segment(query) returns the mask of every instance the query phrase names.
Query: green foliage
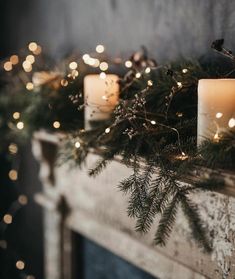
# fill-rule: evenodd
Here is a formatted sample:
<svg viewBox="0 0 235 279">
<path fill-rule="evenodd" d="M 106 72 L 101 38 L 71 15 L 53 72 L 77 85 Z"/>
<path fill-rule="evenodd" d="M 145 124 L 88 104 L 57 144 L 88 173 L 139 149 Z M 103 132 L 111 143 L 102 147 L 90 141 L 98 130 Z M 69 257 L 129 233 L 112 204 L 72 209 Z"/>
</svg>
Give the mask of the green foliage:
<svg viewBox="0 0 235 279">
<path fill-rule="evenodd" d="M 133 65 L 132 69 L 121 80 L 121 98 L 113 113 L 112 118 L 101 125 L 89 131 L 83 130 L 83 110 L 84 105 L 82 92 L 83 78 L 89 71 L 86 67 L 79 68 L 79 77 L 71 78 L 65 69 L 62 75 L 44 83 L 36 91 L 28 92 L 25 88 L 25 83 L 20 82 L 17 75 L 14 87 L 3 86 L 0 96 L 0 131 L 5 137 L 0 139 L 3 143 L 11 141 L 17 135 L 30 135 L 36 130 L 42 128 L 55 131 L 52 125 L 54 121 L 59 121 L 61 125 L 60 129 L 68 134 L 63 149 L 60 155 L 60 163 L 70 161 L 81 167 L 91 149 L 102 157 L 88 173 L 92 176 L 96 176 L 105 169 L 110 161 L 118 155 L 122 156 L 122 163 L 133 170 L 132 176 L 122 180 L 119 186 L 120 190 L 129 195 L 128 215 L 136 219 L 136 230 L 143 233 L 149 231 L 156 217 L 160 220 L 155 236 L 155 243 L 164 246 L 172 231 L 180 205 L 196 240 L 206 251 L 211 252 L 210 242 L 196 206 L 190 199 L 190 194 L 199 189 L 212 191 L 223 187 L 223 182 L 216 180 L 203 180 L 191 185 L 182 186 L 179 181 L 184 180 L 194 168 L 196 164 L 204 167 L 234 169 L 234 133 L 223 135 L 219 143 L 207 141 L 200 147 L 198 152 L 196 148 L 197 122 L 197 85 L 200 78 L 216 77 L 220 76 L 221 67 L 216 67 L 215 63 L 207 64 L 202 61 L 183 61 L 166 65 L 157 66 L 156 61 L 148 58 L 145 48 L 140 53 L 134 54 L 131 58 Z M 25 131 L 17 131 L 16 126 L 16 121 L 11 118 L 14 111 L 20 111 L 22 120 L 25 124 Z M 70 82 L 65 86 L 60 85 L 61 78 Z M 231 76 L 231 70 L 229 66 L 227 75 Z M 105 133 L 107 127 L 111 132 Z M 5 90 L 10 94 L 4 94 Z M 150 67 L 150 71 L 145 70 Z"/>
</svg>

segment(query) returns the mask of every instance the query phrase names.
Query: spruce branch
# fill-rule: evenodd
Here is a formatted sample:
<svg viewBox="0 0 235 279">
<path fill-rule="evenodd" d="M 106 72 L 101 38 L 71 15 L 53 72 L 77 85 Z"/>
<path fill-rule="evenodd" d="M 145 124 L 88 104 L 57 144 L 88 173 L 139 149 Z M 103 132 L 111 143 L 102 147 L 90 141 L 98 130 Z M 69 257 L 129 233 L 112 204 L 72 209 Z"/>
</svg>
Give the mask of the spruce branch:
<svg viewBox="0 0 235 279">
<path fill-rule="evenodd" d="M 176 194 L 171 201 L 167 206 L 163 212 L 160 220 L 158 226 L 158 228 L 155 235 L 155 240 L 154 238 L 156 245 L 158 245 L 165 246 L 166 242 L 166 241 L 169 237 L 174 225 L 176 217 L 178 206 L 178 205 L 180 201 L 180 195 Z"/>
<path fill-rule="evenodd" d="M 201 220 L 198 210 L 198 208 L 186 195 L 182 194 L 180 200 L 182 208 L 183 211 L 188 221 L 189 225 L 191 229 L 191 232 L 194 238 L 197 242 L 199 246 L 203 247 L 206 252 L 211 253 L 212 249 L 210 242 L 208 238 L 207 232 Z"/>
</svg>

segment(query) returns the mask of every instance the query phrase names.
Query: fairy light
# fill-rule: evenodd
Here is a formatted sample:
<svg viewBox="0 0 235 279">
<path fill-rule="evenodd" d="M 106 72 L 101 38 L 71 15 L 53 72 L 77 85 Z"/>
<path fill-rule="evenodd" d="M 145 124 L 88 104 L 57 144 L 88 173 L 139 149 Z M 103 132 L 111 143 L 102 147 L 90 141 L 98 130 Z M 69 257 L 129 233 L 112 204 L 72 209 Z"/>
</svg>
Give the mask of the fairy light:
<svg viewBox="0 0 235 279">
<path fill-rule="evenodd" d="M 30 91 L 32 91 L 34 88 L 34 84 L 32 82 L 28 82 L 26 85 L 26 89 Z"/>
<path fill-rule="evenodd" d="M 9 171 L 8 175 L 10 179 L 10 180 L 15 181 L 18 179 L 18 172 L 15 170 L 13 169 Z"/>
<path fill-rule="evenodd" d="M 82 57 L 83 60 L 86 61 L 90 58 L 90 55 L 88 54 L 84 54 Z"/>
<path fill-rule="evenodd" d="M 20 195 L 18 198 L 18 202 L 22 205 L 27 205 L 28 201 L 28 199 L 26 195 Z"/>
<path fill-rule="evenodd" d="M 106 78 L 106 74 L 103 72 L 101 72 L 99 76 L 100 76 L 101 79 L 105 79 Z"/>
<path fill-rule="evenodd" d="M 228 125 L 230 128 L 234 128 L 235 126 L 235 118 L 231 118 L 228 123 Z"/>
<path fill-rule="evenodd" d="M 20 118 L 20 112 L 14 112 L 12 116 L 13 118 L 17 120 L 18 119 Z"/>
<path fill-rule="evenodd" d="M 9 153 L 13 155 L 17 154 L 18 150 L 18 148 L 16 144 L 15 143 L 11 143 L 8 147 L 9 152 L 11 152 Z"/>
<path fill-rule="evenodd" d="M 147 74 L 151 72 L 151 68 L 149 67 L 148 66 L 145 70 L 146 75 Z"/>
<path fill-rule="evenodd" d="M 76 70 L 78 66 L 78 64 L 74 61 L 69 64 L 69 68 L 72 70 Z"/>
<path fill-rule="evenodd" d="M 77 149 L 80 148 L 81 145 L 79 141 L 76 141 L 75 144 L 75 146 Z"/>
<path fill-rule="evenodd" d="M 99 59 L 94 59 L 93 67 L 99 67 L 100 63 Z"/>
<path fill-rule="evenodd" d="M 38 46 L 36 42 L 30 42 L 28 46 L 28 48 L 31 52 L 35 52 L 37 50 Z"/>
<path fill-rule="evenodd" d="M 182 82 L 177 82 L 177 84 L 178 88 L 182 88 Z"/>
<path fill-rule="evenodd" d="M 74 80 L 79 74 L 80 73 L 76 70 L 72 70 L 71 75 Z"/>
<path fill-rule="evenodd" d="M 68 81 L 66 79 L 62 79 L 61 81 L 61 85 L 64 87 L 66 87 L 68 85 Z"/>
<path fill-rule="evenodd" d="M 12 63 L 10 61 L 6 61 L 8 62 L 5 62 L 3 66 L 5 71 L 11 71 L 12 69 Z"/>
<path fill-rule="evenodd" d="M 153 81 L 152 80 L 148 80 L 147 83 L 147 85 L 151 87 L 152 85 L 153 87 Z"/>
<path fill-rule="evenodd" d="M 8 225 L 12 223 L 13 217 L 12 219 L 12 215 L 8 214 L 5 214 L 3 217 L 3 222 Z"/>
<path fill-rule="evenodd" d="M 129 60 L 128 59 L 125 63 L 125 67 L 127 68 L 131 68 L 132 66 L 132 62 Z"/>
<path fill-rule="evenodd" d="M 151 120 L 150 122 L 152 125 L 156 125 L 156 121 L 155 120 Z"/>
<path fill-rule="evenodd" d="M 35 57 L 32 55 L 27 55 L 25 59 L 27 61 L 32 64 L 35 62 Z"/>
<path fill-rule="evenodd" d="M 138 80 L 141 76 L 141 73 L 139 72 L 138 73 L 137 72 L 135 76 Z"/>
<path fill-rule="evenodd" d="M 25 60 L 22 64 L 22 66 L 25 72 L 31 72 L 32 70 L 32 64 L 27 60 Z"/>
<path fill-rule="evenodd" d="M 25 264 L 22 260 L 18 260 L 16 263 L 16 268 L 20 270 L 23 270 L 25 268 Z"/>
<path fill-rule="evenodd" d="M 53 127 L 56 129 L 60 128 L 61 125 L 59 121 L 54 121 L 53 123 Z"/>
<path fill-rule="evenodd" d="M 21 121 L 19 121 L 16 125 L 16 127 L 20 130 L 22 130 L 24 127 L 24 123 Z"/>
<path fill-rule="evenodd" d="M 101 71 L 105 71 L 108 70 L 108 63 L 106 62 L 101 62 L 99 66 L 99 67 Z"/>
<path fill-rule="evenodd" d="M 12 223 L 12 219 L 13 219 L 11 214 L 5 214 L 3 217 L 3 222 L 8 225 L 10 225 Z"/>
<path fill-rule="evenodd" d="M 213 139 L 214 139 L 214 141 L 218 142 L 220 138 L 219 134 L 217 133 L 219 132 L 216 132 Z"/>
<path fill-rule="evenodd" d="M 11 61 L 12 65 L 15 65 L 19 63 L 19 57 L 16 55 L 12 55 L 10 58 L 10 63 Z"/>
<path fill-rule="evenodd" d="M 183 113 L 181 112 L 176 112 L 176 116 L 180 118 L 183 117 Z"/>
<path fill-rule="evenodd" d="M 223 115 L 223 113 L 219 112 L 217 113 L 216 114 L 216 118 L 218 119 L 222 117 Z"/>
<path fill-rule="evenodd" d="M 34 51 L 33 52 L 34 55 L 40 55 L 42 51 L 42 47 L 39 45 L 37 45 L 37 49 Z"/>
<path fill-rule="evenodd" d="M 188 69 L 184 68 L 183 70 L 182 68 L 182 73 L 186 74 L 188 71 Z"/>
<path fill-rule="evenodd" d="M 96 46 L 96 52 L 99 53 L 103 53 L 105 49 L 104 45 L 103 45 L 100 44 Z"/>
<path fill-rule="evenodd" d="M 107 134 L 111 132 L 110 131 L 111 129 L 109 127 L 105 129 L 105 133 Z"/>
</svg>

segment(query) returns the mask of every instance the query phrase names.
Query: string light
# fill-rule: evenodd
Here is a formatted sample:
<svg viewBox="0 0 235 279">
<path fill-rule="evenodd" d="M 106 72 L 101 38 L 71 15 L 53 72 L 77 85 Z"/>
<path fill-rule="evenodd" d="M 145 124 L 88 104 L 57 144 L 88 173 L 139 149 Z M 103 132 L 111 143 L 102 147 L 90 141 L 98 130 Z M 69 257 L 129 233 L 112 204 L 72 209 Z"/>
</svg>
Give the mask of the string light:
<svg viewBox="0 0 235 279">
<path fill-rule="evenodd" d="M 214 141 L 218 142 L 220 138 L 218 133 L 216 131 L 216 134 L 214 136 Z"/>
<path fill-rule="evenodd" d="M 19 130 L 22 130 L 24 127 L 24 123 L 21 121 L 17 123 L 16 126 Z"/>
<path fill-rule="evenodd" d="M 4 63 L 4 67 L 3 65 L 5 71 L 11 71 L 12 69 L 12 63 L 9 61 L 8 61 Z"/>
<path fill-rule="evenodd" d="M 34 88 L 34 84 L 32 82 L 28 82 L 26 85 L 26 89 L 30 91 L 32 91 Z"/>
<path fill-rule="evenodd" d="M 128 59 L 125 63 L 125 67 L 127 68 L 131 68 L 132 66 L 132 62 L 129 60 Z"/>
<path fill-rule="evenodd" d="M 100 76 L 101 79 L 105 79 L 106 78 L 106 74 L 103 72 L 101 72 L 99 76 Z"/>
<path fill-rule="evenodd" d="M 93 67 L 99 67 L 100 63 L 99 59 L 94 59 Z"/>
<path fill-rule="evenodd" d="M 28 200 L 27 196 L 23 195 L 20 195 L 18 198 L 18 202 L 22 205 L 27 205 L 28 201 Z"/>
<path fill-rule="evenodd" d="M 80 148 L 81 145 L 79 141 L 76 141 L 75 144 L 75 146 L 77 149 Z"/>
<path fill-rule="evenodd" d="M 151 68 L 149 67 L 148 66 L 145 70 L 146 75 L 147 74 L 151 72 Z"/>
<path fill-rule="evenodd" d="M 111 129 L 109 127 L 105 129 L 105 133 L 107 134 L 111 132 L 110 131 Z"/>
<path fill-rule="evenodd" d="M 141 77 L 141 73 L 137 72 L 139 73 L 136 73 L 135 77 L 137 78 L 137 79 Z"/>
<path fill-rule="evenodd" d="M 101 71 L 105 71 L 108 70 L 108 63 L 106 62 L 101 62 L 100 65 L 101 66 L 99 66 Z"/>
<path fill-rule="evenodd" d="M 177 82 L 177 84 L 178 88 L 182 88 L 182 82 Z"/>
<path fill-rule="evenodd" d="M 188 69 L 184 68 L 183 70 L 182 68 L 182 71 L 184 74 L 188 72 Z"/>
<path fill-rule="evenodd" d="M 84 61 L 87 61 L 90 57 L 90 55 L 88 54 L 84 54 L 82 57 Z"/>
<path fill-rule="evenodd" d="M 25 57 L 27 58 L 25 60 L 32 64 L 35 62 L 35 57 L 33 55 L 29 55 Z"/>
<path fill-rule="evenodd" d="M 176 116 L 180 118 L 184 115 L 183 114 L 182 112 L 176 112 Z"/>
<path fill-rule="evenodd" d="M 61 81 L 61 85 L 64 87 L 66 87 L 68 85 L 68 81 L 66 79 L 62 79 Z"/>
<path fill-rule="evenodd" d="M 12 116 L 14 119 L 19 119 L 20 117 L 20 112 L 14 112 Z"/>
<path fill-rule="evenodd" d="M 35 52 L 37 50 L 38 46 L 36 42 L 30 42 L 28 46 L 28 49 L 33 52 Z"/>
<path fill-rule="evenodd" d="M 105 49 L 106 48 L 102 45 L 100 44 L 96 46 L 96 52 L 99 53 L 103 53 Z"/>
<path fill-rule="evenodd" d="M 79 74 L 79 73 L 77 70 L 73 70 L 71 74 L 72 74 L 73 77 L 77 77 Z"/>
<path fill-rule="evenodd" d="M 228 126 L 231 128 L 235 127 L 235 118 L 231 118 L 228 123 Z"/>
<path fill-rule="evenodd" d="M 8 225 L 12 223 L 13 217 L 12 219 L 12 215 L 8 214 L 5 214 L 3 217 L 3 222 Z"/>
<path fill-rule="evenodd" d="M 25 263 L 22 261 L 20 260 L 16 262 L 16 268 L 20 270 L 23 270 L 25 267 Z"/>
<path fill-rule="evenodd" d="M 39 45 L 38 45 L 36 50 L 34 51 L 33 52 L 34 55 L 40 55 L 42 51 L 42 47 Z"/>
<path fill-rule="evenodd" d="M 10 180 L 15 181 L 18 179 L 18 172 L 15 170 L 13 169 L 9 171 L 8 175 L 10 179 Z"/>
<path fill-rule="evenodd" d="M 9 152 L 14 155 L 17 154 L 18 150 L 18 148 L 16 144 L 12 143 L 8 146 L 8 148 Z"/>
<path fill-rule="evenodd" d="M 12 65 L 15 65 L 19 63 L 19 57 L 16 55 L 12 55 L 10 58 L 10 63 L 11 61 Z"/>
<path fill-rule="evenodd" d="M 22 66 L 25 72 L 29 72 L 32 71 L 32 64 L 27 60 L 25 60 L 22 64 Z"/>
<path fill-rule="evenodd" d="M 148 80 L 147 83 L 147 85 L 151 87 L 152 85 L 153 87 L 153 81 L 152 80 Z"/>
<path fill-rule="evenodd" d="M 223 115 L 223 113 L 219 112 L 217 113 L 216 114 L 216 118 L 218 119 L 222 117 Z"/>
<path fill-rule="evenodd" d="M 53 123 L 53 127 L 56 129 L 60 128 L 61 125 L 59 121 L 54 121 Z"/>
<path fill-rule="evenodd" d="M 73 63 L 72 61 L 69 65 L 69 68 L 72 70 L 76 70 L 78 66 L 78 64 L 77 63 L 73 61 Z"/>
<path fill-rule="evenodd" d="M 151 120 L 151 124 L 154 125 L 156 125 L 156 121 L 155 120 Z"/>
</svg>

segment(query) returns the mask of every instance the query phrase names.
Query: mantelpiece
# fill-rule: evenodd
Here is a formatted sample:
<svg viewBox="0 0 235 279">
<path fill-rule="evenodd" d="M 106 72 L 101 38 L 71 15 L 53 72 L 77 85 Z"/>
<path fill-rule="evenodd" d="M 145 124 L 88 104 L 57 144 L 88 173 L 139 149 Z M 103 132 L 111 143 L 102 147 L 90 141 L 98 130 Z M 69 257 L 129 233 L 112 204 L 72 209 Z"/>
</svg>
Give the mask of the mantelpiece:
<svg viewBox="0 0 235 279">
<path fill-rule="evenodd" d="M 163 248 L 155 247 L 152 242 L 154 231 L 154 225 L 152 231 L 146 235 L 141 236 L 134 231 L 135 222 L 126 215 L 127 199 L 118 190 L 116 186 L 121 179 L 130 175 L 130 170 L 119 162 L 118 158 L 111 163 L 104 172 L 94 179 L 88 176 L 87 171 L 94 163 L 99 155 L 91 152 L 88 157 L 86 166 L 81 169 L 73 169 L 69 165 L 55 166 L 56 149 L 59 148 L 59 137 L 40 132 L 35 135 L 33 142 L 33 151 L 40 164 L 40 178 L 43 184 L 43 192 L 36 195 L 36 201 L 45 208 L 45 255 L 46 269 L 46 279 L 58 279 L 60 268 L 64 276 L 60 279 L 71 278 L 70 260 L 72 248 L 71 237 L 71 231 L 78 232 L 83 235 L 157 277 L 166 279 L 175 278 L 185 279 L 192 278 L 234 278 L 235 272 L 235 195 L 234 176 L 230 174 L 224 174 L 228 183 L 223 193 L 196 193 L 193 198 L 200 205 L 202 217 L 209 223 L 209 230 L 215 244 L 215 248 L 212 255 L 203 254 L 195 245 L 190 237 L 186 223 L 182 217 L 178 216 L 176 226 L 168 245 Z"/>
</svg>

